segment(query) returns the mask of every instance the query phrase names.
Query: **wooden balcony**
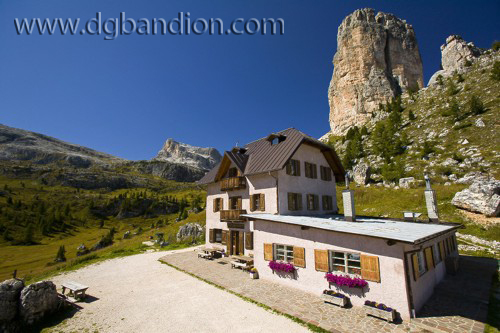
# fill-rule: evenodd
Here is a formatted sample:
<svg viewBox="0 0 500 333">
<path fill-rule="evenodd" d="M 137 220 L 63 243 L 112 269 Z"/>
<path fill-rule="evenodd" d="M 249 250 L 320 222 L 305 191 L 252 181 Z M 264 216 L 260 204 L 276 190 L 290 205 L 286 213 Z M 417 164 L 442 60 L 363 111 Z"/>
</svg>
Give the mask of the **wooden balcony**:
<svg viewBox="0 0 500 333">
<path fill-rule="evenodd" d="M 220 221 L 225 222 L 242 222 L 247 221 L 245 217 L 239 216 L 242 214 L 246 214 L 246 210 L 242 210 L 236 209 L 234 210 L 221 210 L 220 213 Z"/>
<path fill-rule="evenodd" d="M 246 182 L 245 177 L 229 177 L 231 178 L 227 178 L 221 179 L 220 187 L 222 192 L 223 191 L 227 191 L 240 189 L 244 189 L 246 186 Z"/>
</svg>

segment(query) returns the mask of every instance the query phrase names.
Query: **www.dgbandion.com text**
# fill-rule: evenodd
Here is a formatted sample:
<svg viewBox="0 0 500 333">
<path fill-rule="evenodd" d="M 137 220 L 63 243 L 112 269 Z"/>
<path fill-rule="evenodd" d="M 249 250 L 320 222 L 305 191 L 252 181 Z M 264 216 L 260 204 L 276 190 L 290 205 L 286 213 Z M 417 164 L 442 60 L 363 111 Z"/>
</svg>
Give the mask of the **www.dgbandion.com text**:
<svg viewBox="0 0 500 333">
<path fill-rule="evenodd" d="M 119 17 L 103 19 L 101 12 L 97 12 L 96 17 L 89 19 L 81 26 L 82 19 L 60 18 L 33 18 L 13 19 L 17 35 L 52 35 L 56 34 L 65 35 L 91 35 L 102 36 L 106 40 L 113 40 L 121 36 L 125 36 L 134 34 L 139 35 L 201 35 L 205 34 L 212 35 L 284 35 L 284 20 L 280 18 L 251 18 L 247 19 L 241 18 L 234 19 L 226 27 L 223 20 L 219 18 L 192 18 L 190 12 L 179 12 L 177 17 L 168 20 L 161 18 L 142 18 L 136 19 L 127 17 L 125 12 L 121 12 Z"/>
</svg>

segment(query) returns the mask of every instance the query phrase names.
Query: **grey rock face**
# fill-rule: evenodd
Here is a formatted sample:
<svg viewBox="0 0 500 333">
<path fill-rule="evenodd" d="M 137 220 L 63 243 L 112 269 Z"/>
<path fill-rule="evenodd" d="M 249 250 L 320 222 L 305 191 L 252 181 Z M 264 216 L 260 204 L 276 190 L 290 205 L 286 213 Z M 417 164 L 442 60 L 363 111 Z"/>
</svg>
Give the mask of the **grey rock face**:
<svg viewBox="0 0 500 333">
<path fill-rule="evenodd" d="M 203 228 L 200 224 L 196 223 L 188 223 L 185 225 L 180 227 L 178 232 L 176 236 L 178 241 L 193 237 L 194 235 L 195 239 L 203 234 Z"/>
<path fill-rule="evenodd" d="M 153 160 L 156 161 L 166 161 L 179 164 L 183 164 L 204 170 L 212 169 L 223 158 L 215 148 L 205 148 L 192 146 L 187 144 L 181 143 L 169 138 Z"/>
<path fill-rule="evenodd" d="M 11 279 L 0 283 L 0 331 L 8 331 L 7 327 L 14 321 L 18 313 L 18 304 L 21 291 L 24 287 L 24 282 L 20 280 L 15 279 Z"/>
<path fill-rule="evenodd" d="M 330 126 L 334 135 L 342 135 L 346 133 L 350 126 L 363 124 L 371 118 L 372 113 L 378 109 L 380 103 L 384 103 L 410 88 L 423 88 L 423 73 L 421 59 L 414 31 L 411 25 L 393 15 L 380 12 L 376 14 L 373 9 L 360 9 L 347 16 L 339 27 L 337 37 L 337 51 L 333 59 L 334 70 L 328 93 L 330 109 Z"/>
<path fill-rule="evenodd" d="M 356 183 L 362 185 L 364 185 L 368 183 L 370 179 L 371 172 L 371 168 L 367 163 L 363 162 L 360 162 L 354 167 L 353 172 L 353 178 Z"/>
<path fill-rule="evenodd" d="M 464 68 L 467 61 L 473 62 L 475 60 L 482 54 L 482 51 L 473 44 L 472 42 L 468 43 L 459 36 L 457 35 L 451 35 L 446 39 L 446 43 L 441 46 L 441 52 L 442 56 L 441 60 L 443 69 L 448 72 L 460 71 Z"/>
<path fill-rule="evenodd" d="M 452 200 L 452 204 L 460 208 L 490 216 L 500 216 L 500 180 L 480 178 L 475 180 L 469 188 L 455 194 L 454 198 Z"/>
<path fill-rule="evenodd" d="M 47 315 L 55 312 L 58 308 L 60 303 L 55 284 L 50 281 L 42 281 L 30 285 L 23 289 L 20 296 L 20 313 L 24 324 L 30 325 Z"/>
</svg>

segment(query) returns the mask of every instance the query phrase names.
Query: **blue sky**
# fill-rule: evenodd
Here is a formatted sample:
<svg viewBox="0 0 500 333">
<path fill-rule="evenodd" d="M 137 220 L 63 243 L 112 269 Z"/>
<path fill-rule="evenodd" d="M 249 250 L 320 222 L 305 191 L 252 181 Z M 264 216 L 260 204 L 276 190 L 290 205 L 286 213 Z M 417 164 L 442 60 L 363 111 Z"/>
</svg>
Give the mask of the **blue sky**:
<svg viewBox="0 0 500 333">
<path fill-rule="evenodd" d="M 423 61 L 425 83 L 440 66 L 440 46 L 449 34 L 457 34 L 481 47 L 489 47 L 495 39 L 500 39 L 500 1 L 297 1 L 293 0 L 213 1 L 204 0 L 190 1 L 19 1 L 0 1 L 0 123 L 42 133 L 129 159 L 148 159 L 154 156 L 168 136 L 193 145 L 215 147 L 221 150 L 259 138 L 273 131 L 294 127 L 318 138 L 329 130 L 327 91 L 333 68 L 332 59 L 336 49 L 336 35 L 338 26 L 344 17 L 356 9 L 366 7 L 394 14 L 412 24 L 416 32 Z M 236 18 L 283 18 L 286 23 L 284 36 L 257 35 L 121 36 L 111 41 L 105 41 L 102 36 L 16 35 L 14 18 L 80 18 L 84 22 L 101 11 L 103 18 L 118 17 L 120 11 L 133 18 L 175 18 L 180 11 L 190 13 L 192 18 L 222 18 L 226 24 Z"/>
</svg>

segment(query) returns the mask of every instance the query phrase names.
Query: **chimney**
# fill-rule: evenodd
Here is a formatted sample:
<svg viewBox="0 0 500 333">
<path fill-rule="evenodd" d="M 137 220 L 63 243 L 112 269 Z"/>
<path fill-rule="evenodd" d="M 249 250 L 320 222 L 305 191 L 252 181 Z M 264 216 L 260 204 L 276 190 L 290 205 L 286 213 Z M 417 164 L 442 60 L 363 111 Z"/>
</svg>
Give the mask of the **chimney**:
<svg viewBox="0 0 500 333">
<path fill-rule="evenodd" d="M 429 219 L 432 222 L 439 222 L 438 212 L 437 207 L 437 202 L 436 195 L 435 191 L 431 189 L 430 179 L 427 174 L 424 176 L 426 183 L 426 189 L 424 195 L 425 195 L 426 205 L 427 210 Z"/>
<path fill-rule="evenodd" d="M 343 204 L 344 210 L 344 217 L 346 221 L 352 222 L 356 221 L 355 211 L 354 198 L 354 191 L 350 190 L 349 187 L 349 173 L 346 173 L 345 177 L 346 185 L 346 189 L 342 191 Z"/>
</svg>

